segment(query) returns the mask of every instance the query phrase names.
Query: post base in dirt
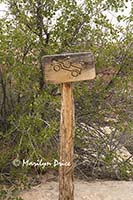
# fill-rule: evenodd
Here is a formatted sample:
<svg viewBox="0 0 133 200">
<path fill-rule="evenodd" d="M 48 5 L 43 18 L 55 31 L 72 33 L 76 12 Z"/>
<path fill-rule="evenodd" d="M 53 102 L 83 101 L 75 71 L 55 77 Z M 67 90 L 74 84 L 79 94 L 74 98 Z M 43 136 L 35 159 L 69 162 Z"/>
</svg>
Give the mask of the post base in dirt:
<svg viewBox="0 0 133 200">
<path fill-rule="evenodd" d="M 62 102 L 61 115 L 60 134 L 60 158 L 59 177 L 59 200 L 74 200 L 74 166 L 73 162 L 74 148 L 74 129 L 75 125 L 74 114 L 74 103 L 72 91 L 72 87 L 71 83 L 63 83 L 62 86 Z"/>
</svg>

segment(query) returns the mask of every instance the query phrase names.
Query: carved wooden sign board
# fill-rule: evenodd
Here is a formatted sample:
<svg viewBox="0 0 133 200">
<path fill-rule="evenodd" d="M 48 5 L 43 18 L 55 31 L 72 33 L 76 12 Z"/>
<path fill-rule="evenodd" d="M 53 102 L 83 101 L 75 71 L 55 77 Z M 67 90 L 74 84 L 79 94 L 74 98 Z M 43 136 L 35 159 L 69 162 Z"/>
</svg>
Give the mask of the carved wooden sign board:
<svg viewBox="0 0 133 200">
<path fill-rule="evenodd" d="M 60 163 L 64 162 L 65 164 L 70 162 L 70 166 L 60 165 L 59 168 L 59 200 L 74 200 L 74 180 L 73 182 L 74 176 L 74 142 L 75 128 L 74 105 L 73 95 L 72 88 L 72 82 L 88 80 L 95 78 L 95 73 L 94 58 L 92 53 L 84 52 L 82 53 L 71 53 L 55 55 L 44 56 L 42 59 L 42 63 L 44 70 L 44 76 L 45 82 L 50 83 L 57 84 L 62 83 L 62 89 L 61 87 L 62 96 L 61 101 L 62 105 L 61 110 L 60 133 Z"/>
<path fill-rule="evenodd" d="M 44 69 L 44 78 L 46 82 L 56 84 L 60 83 L 73 82 L 79 81 L 88 80 L 95 78 L 95 71 L 94 58 L 92 53 L 84 52 L 82 53 L 71 53 L 50 55 L 48 56 L 43 56 L 42 61 L 42 62 Z"/>
</svg>

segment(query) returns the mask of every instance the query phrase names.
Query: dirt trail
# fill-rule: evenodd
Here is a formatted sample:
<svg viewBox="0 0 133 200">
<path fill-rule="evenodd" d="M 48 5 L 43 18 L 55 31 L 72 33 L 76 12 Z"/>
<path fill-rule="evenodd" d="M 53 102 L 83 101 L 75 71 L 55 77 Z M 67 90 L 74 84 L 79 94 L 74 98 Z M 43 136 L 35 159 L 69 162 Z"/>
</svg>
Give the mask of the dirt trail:
<svg viewBox="0 0 133 200">
<path fill-rule="evenodd" d="M 133 182 L 119 181 L 98 181 L 88 182 L 76 180 L 75 183 L 75 200 L 133 200 Z M 30 190 L 23 191 L 21 194 L 21 197 L 25 200 L 58 200 L 58 183 L 54 181 L 50 181 L 52 182 L 42 182 L 40 185 L 32 187 Z"/>
</svg>

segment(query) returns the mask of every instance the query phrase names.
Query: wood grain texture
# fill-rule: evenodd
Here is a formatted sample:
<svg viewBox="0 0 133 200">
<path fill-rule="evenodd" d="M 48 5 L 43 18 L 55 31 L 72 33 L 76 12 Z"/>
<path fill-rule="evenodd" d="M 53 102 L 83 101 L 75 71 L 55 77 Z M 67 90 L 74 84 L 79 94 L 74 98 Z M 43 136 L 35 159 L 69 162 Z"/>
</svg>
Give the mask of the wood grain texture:
<svg viewBox="0 0 133 200">
<path fill-rule="evenodd" d="M 60 162 L 66 163 L 70 163 L 70 166 L 60 166 L 59 169 L 59 200 L 74 200 L 74 166 L 73 162 L 74 152 L 74 137 L 75 131 L 74 108 L 74 102 L 73 98 L 72 89 L 71 83 L 63 83 L 62 86 L 62 105 L 61 114 L 60 133 Z"/>
<path fill-rule="evenodd" d="M 88 52 L 84 52 L 80 53 L 71 53 L 48 56 L 44 56 L 42 59 L 42 62 L 44 70 L 44 76 L 45 82 L 56 84 L 61 83 L 69 82 L 73 82 L 87 80 L 93 79 L 95 76 L 95 70 L 94 57 L 92 53 Z"/>
</svg>

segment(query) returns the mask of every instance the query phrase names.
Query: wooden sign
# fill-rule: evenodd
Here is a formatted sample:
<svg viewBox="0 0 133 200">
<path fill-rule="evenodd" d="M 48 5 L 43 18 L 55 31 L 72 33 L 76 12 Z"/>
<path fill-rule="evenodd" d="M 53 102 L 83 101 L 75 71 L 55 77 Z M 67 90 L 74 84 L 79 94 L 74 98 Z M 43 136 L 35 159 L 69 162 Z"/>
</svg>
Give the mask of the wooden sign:
<svg viewBox="0 0 133 200">
<path fill-rule="evenodd" d="M 42 63 L 44 67 L 44 75 L 45 81 L 51 83 L 55 84 L 59 83 L 72 82 L 87 80 L 92 79 L 95 77 L 95 73 L 94 58 L 92 53 L 84 52 L 82 53 L 70 53 L 55 55 L 44 56 L 42 60 Z"/>
<path fill-rule="evenodd" d="M 72 83 L 71 82 L 87 80 L 95 78 L 95 73 L 94 58 L 92 53 L 84 52 L 82 53 L 71 53 L 56 55 L 44 56 L 42 59 L 42 64 L 44 68 L 44 77 L 46 82 L 55 84 L 62 83 L 62 93 L 61 104 L 62 102 L 61 110 L 60 133 L 60 163 L 69 163 L 71 164 L 67 166 L 63 164 L 59 165 L 59 200 L 74 200 L 74 164 L 73 160 L 74 156 L 74 147 L 75 125 L 75 120 L 74 103 L 72 87 Z"/>
</svg>

